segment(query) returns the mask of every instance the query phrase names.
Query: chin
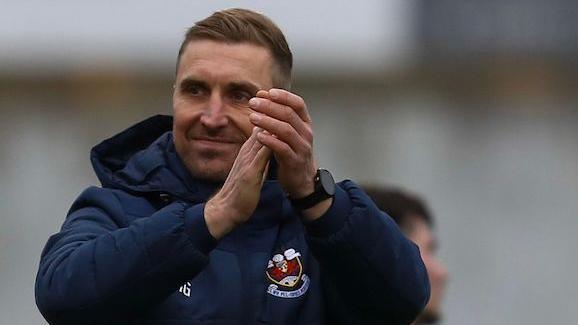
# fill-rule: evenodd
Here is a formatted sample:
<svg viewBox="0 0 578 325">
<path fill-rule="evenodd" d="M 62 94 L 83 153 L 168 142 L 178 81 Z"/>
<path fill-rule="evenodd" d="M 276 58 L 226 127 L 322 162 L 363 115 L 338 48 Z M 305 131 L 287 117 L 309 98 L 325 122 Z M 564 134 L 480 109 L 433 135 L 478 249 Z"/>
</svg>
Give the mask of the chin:
<svg viewBox="0 0 578 325">
<path fill-rule="evenodd" d="M 210 160 L 195 161 L 191 164 L 187 164 L 187 168 L 189 172 L 194 178 L 209 182 L 216 183 L 221 183 L 225 181 L 227 177 L 232 166 L 232 162 L 225 162 L 219 159 L 208 159 Z"/>
<path fill-rule="evenodd" d="M 192 146 L 185 147 L 177 146 L 175 141 L 175 145 L 177 152 L 188 171 L 191 176 L 196 179 L 213 183 L 221 183 L 225 181 L 234 162 L 235 161 L 238 150 L 200 150 Z"/>
<path fill-rule="evenodd" d="M 192 172 L 191 171 L 191 175 L 195 178 L 198 179 L 212 183 L 223 183 L 226 179 L 228 175 L 228 171 L 222 170 L 214 170 L 203 169 Z"/>
</svg>

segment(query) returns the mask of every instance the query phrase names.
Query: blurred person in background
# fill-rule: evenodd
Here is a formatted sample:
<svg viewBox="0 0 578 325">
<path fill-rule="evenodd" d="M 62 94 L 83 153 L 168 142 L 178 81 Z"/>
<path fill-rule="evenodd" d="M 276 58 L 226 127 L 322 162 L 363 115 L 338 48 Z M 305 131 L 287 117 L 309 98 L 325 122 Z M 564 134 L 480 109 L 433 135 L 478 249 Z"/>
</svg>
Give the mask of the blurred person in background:
<svg viewBox="0 0 578 325">
<path fill-rule="evenodd" d="M 423 260 L 427 270 L 431 288 L 431 294 L 430 299 L 425 309 L 416 319 L 415 324 L 433 324 L 438 322 L 442 316 L 441 311 L 441 304 L 445 289 L 448 276 L 447 271 L 445 267 L 435 254 L 437 249 L 437 240 L 433 232 L 433 227 L 434 221 L 429 209 L 425 202 L 417 196 L 401 189 L 375 186 L 364 186 L 365 191 L 373 200 L 379 209 L 387 213 L 399 226 L 409 239 L 418 245 Z"/>
<path fill-rule="evenodd" d="M 173 116 L 154 116 L 97 145 L 91 152 L 91 161 L 103 187 L 90 187 L 74 202 L 60 231 L 49 239 L 42 254 L 36 284 L 36 302 L 44 317 L 52 324 L 119 324 L 123 323 L 174 324 L 407 324 L 414 320 L 429 299 L 428 278 L 417 247 L 400 232 L 394 221 L 380 212 L 358 185 L 350 181 L 335 184 L 329 171 L 319 168 L 313 154 L 313 135 L 310 115 L 303 99 L 290 91 L 292 55 L 281 30 L 265 16 L 242 8 L 215 12 L 189 29 L 179 50 L 173 96 Z"/>
</svg>

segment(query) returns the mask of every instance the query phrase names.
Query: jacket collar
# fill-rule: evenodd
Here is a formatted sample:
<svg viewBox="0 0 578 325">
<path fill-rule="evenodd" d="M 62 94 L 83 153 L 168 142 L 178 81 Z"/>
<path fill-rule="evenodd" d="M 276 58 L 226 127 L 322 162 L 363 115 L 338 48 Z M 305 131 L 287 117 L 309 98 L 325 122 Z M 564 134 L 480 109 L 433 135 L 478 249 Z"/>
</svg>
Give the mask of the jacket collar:
<svg viewBox="0 0 578 325">
<path fill-rule="evenodd" d="M 106 187 L 122 189 L 129 192 L 144 194 L 154 192 L 165 193 L 194 202 L 204 202 L 223 184 L 206 182 L 192 177 L 175 150 L 172 133 L 173 120 L 171 116 L 161 115 L 155 115 L 96 145 L 91 152 L 91 161 L 96 174 L 103 186 Z M 275 180 L 277 167 L 276 161 L 271 159 L 268 177 L 269 182 Z"/>
</svg>

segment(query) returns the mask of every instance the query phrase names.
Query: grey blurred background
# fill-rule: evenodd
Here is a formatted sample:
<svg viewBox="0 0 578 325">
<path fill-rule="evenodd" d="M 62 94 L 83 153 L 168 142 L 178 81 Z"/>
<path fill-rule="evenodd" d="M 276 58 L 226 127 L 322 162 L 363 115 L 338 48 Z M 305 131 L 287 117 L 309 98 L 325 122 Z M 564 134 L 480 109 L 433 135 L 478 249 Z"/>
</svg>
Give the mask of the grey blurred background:
<svg viewBox="0 0 578 325">
<path fill-rule="evenodd" d="M 101 140 L 155 113 L 170 113 L 172 76 L 177 49 L 187 27 L 216 10 L 236 6 L 259 10 L 274 19 L 286 33 L 296 59 L 294 90 L 305 98 L 312 112 L 316 133 L 316 151 L 321 164 L 335 172 L 336 178 L 401 186 L 425 196 L 436 216 L 441 258 L 449 268 L 450 281 L 444 305 L 445 324 L 572 324 L 576 318 L 578 283 L 575 279 L 578 266 L 575 250 L 578 245 L 578 119 L 576 84 L 578 80 L 578 2 L 569 0 L 353 1 L 170 1 L 2 1 L 0 12 L 0 267 L 0 324 L 45 324 L 35 306 L 33 284 L 41 250 L 50 234 L 57 232 L 73 199 L 88 185 L 98 184 L 89 164 L 89 149 Z"/>
</svg>

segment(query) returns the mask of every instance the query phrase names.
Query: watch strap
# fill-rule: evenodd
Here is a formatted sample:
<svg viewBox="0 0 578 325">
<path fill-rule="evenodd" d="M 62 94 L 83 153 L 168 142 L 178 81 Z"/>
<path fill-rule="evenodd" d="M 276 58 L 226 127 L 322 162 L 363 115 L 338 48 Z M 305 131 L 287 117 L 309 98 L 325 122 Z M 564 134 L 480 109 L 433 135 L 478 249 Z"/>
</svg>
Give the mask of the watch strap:
<svg viewBox="0 0 578 325">
<path fill-rule="evenodd" d="M 319 169 L 316 174 L 314 181 L 314 192 L 307 196 L 302 198 L 296 199 L 290 199 L 292 206 L 300 210 L 305 210 L 310 208 L 314 206 L 320 202 L 326 199 L 330 198 L 334 196 L 334 190 L 329 194 L 324 187 L 321 182 L 321 173 L 327 173 L 330 175 L 328 171 Z"/>
</svg>

